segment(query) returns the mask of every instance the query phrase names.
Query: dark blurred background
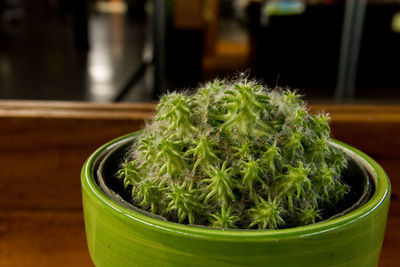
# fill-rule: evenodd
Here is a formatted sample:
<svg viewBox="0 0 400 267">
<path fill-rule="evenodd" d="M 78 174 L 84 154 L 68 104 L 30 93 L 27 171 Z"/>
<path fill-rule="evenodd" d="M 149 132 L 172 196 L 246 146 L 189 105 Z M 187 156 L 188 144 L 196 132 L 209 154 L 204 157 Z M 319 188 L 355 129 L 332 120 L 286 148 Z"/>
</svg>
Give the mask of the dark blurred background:
<svg viewBox="0 0 400 267">
<path fill-rule="evenodd" d="M 200 83 L 216 77 L 233 76 L 240 71 L 245 71 L 250 76 L 262 80 L 269 86 L 296 88 L 308 101 L 325 102 L 343 102 L 400 103 L 400 0 L 367 1 L 363 0 L 283 0 L 279 1 L 245 0 L 56 0 L 0 0 L 0 99 L 70 100 L 106 102 L 119 101 L 152 101 L 168 90 L 193 88 Z"/>
</svg>

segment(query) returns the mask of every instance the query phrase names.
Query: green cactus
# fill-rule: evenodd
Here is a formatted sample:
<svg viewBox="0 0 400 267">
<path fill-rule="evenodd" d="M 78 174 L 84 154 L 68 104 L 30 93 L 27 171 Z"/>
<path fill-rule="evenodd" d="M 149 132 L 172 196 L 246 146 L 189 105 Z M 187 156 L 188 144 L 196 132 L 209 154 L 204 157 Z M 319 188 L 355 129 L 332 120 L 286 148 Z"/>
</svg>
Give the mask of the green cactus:
<svg viewBox="0 0 400 267">
<path fill-rule="evenodd" d="M 278 229 L 314 223 L 322 220 L 322 211 L 327 204 L 333 206 L 346 195 L 348 188 L 341 180 L 341 172 L 346 166 L 347 160 L 343 152 L 328 145 L 330 132 L 329 117 L 324 114 L 312 114 L 307 111 L 306 106 L 300 96 L 294 92 L 282 89 L 271 90 L 253 81 L 241 79 L 236 81 L 214 81 L 204 85 L 193 94 L 183 93 L 171 93 L 162 97 L 155 118 L 139 135 L 126 161 L 119 171 L 118 176 L 123 182 L 126 189 L 131 192 L 134 204 L 143 209 L 161 215 L 170 221 L 188 224 L 197 224 L 220 228 Z"/>
</svg>

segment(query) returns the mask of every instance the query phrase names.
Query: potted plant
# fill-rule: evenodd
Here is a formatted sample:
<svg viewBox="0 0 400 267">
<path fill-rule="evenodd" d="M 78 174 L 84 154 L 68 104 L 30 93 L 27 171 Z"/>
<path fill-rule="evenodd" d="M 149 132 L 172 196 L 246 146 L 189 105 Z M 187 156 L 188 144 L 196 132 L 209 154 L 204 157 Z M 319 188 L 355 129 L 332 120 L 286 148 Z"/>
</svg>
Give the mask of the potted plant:
<svg viewBox="0 0 400 267">
<path fill-rule="evenodd" d="M 330 139 L 329 116 L 322 114 L 310 114 L 299 96 L 289 90 L 269 90 L 253 81 L 240 79 L 236 81 L 213 81 L 199 88 L 194 94 L 173 93 L 162 96 L 154 120 L 141 131 L 116 139 L 101 147 L 87 160 L 82 171 L 82 190 L 87 240 L 91 256 L 96 266 L 140 266 L 151 265 L 174 266 L 241 266 L 376 266 L 383 240 L 389 203 L 390 183 L 382 168 L 365 154 L 341 142 Z"/>
</svg>

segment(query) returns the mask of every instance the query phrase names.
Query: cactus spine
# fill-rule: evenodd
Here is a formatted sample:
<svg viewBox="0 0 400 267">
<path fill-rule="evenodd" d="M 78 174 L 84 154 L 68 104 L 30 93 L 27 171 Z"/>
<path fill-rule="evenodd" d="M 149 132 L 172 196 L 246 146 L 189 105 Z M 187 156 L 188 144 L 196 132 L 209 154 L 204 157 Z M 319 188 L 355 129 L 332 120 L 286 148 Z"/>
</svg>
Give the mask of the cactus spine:
<svg viewBox="0 0 400 267">
<path fill-rule="evenodd" d="M 322 208 L 328 205 L 333 205 L 343 197 L 349 188 L 341 181 L 341 172 L 346 166 L 346 159 L 343 152 L 328 146 L 330 130 L 328 116 L 323 114 L 312 114 L 308 112 L 302 99 L 294 92 L 287 90 L 271 90 L 255 82 L 244 78 L 234 81 L 213 81 L 199 88 L 194 94 L 182 93 L 173 93 L 163 96 L 157 107 L 157 113 L 154 119 L 140 134 L 125 162 L 119 172 L 119 176 L 124 182 L 125 186 L 132 194 L 134 204 L 174 222 L 205 225 L 220 228 L 278 229 L 314 223 L 321 219 Z"/>
</svg>

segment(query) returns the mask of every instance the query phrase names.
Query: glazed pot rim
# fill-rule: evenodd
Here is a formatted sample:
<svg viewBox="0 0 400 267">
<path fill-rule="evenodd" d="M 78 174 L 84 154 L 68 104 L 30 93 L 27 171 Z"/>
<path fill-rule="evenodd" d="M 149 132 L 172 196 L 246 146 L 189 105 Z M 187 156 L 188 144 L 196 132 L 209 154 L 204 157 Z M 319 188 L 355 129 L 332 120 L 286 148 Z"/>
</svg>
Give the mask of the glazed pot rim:
<svg viewBox="0 0 400 267">
<path fill-rule="evenodd" d="M 375 186 L 375 191 L 369 200 L 362 206 L 342 216 L 329 220 L 324 221 L 309 225 L 283 229 L 269 230 L 258 230 L 246 231 L 217 229 L 205 227 L 196 227 L 162 220 L 148 216 L 128 208 L 115 201 L 102 190 L 96 182 L 93 170 L 96 160 L 99 156 L 105 150 L 115 147 L 126 139 L 136 136 L 139 132 L 135 132 L 115 139 L 105 144 L 96 150 L 86 161 L 82 169 L 81 176 L 82 189 L 85 190 L 99 201 L 104 208 L 117 215 L 122 219 L 128 221 L 135 221 L 156 229 L 162 231 L 168 231 L 180 235 L 189 235 L 208 238 L 220 239 L 224 239 L 228 238 L 234 240 L 235 238 L 257 240 L 261 239 L 294 238 L 309 236 L 329 231 L 343 227 L 367 216 L 377 208 L 384 200 L 390 196 L 390 182 L 388 177 L 382 167 L 371 158 L 362 152 L 346 144 L 336 140 L 330 139 L 332 145 L 340 148 L 351 157 L 368 172 Z"/>
</svg>

